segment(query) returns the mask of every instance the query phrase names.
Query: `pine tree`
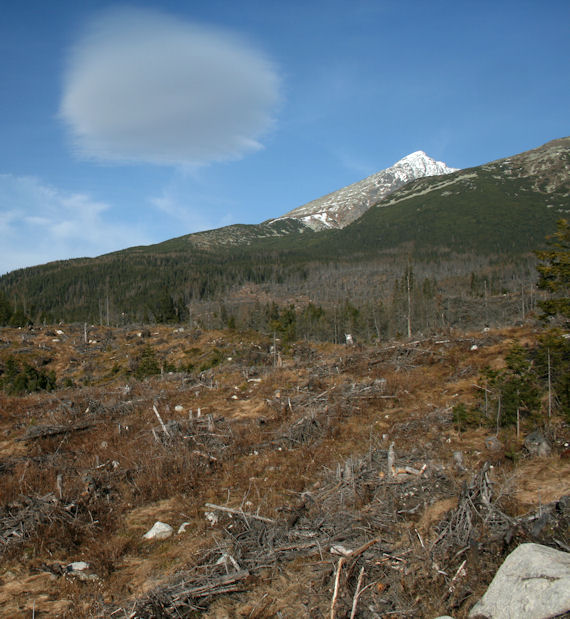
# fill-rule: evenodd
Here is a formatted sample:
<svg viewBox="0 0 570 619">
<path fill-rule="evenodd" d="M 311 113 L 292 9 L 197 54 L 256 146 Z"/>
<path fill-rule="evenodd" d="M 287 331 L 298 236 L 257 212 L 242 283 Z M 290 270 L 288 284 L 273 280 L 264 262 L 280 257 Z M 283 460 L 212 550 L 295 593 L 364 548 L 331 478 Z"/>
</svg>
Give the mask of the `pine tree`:
<svg viewBox="0 0 570 619">
<path fill-rule="evenodd" d="M 8 299 L 4 293 L 0 292 L 0 326 L 8 325 L 10 320 L 13 313 L 13 310 L 10 303 Z"/>
<path fill-rule="evenodd" d="M 539 302 L 544 318 L 551 317 L 560 317 L 567 327 L 570 323 L 570 226 L 567 219 L 560 219 L 557 224 L 557 231 L 547 239 L 549 249 L 534 252 L 542 263 L 537 268 L 539 275 L 538 287 L 549 292 L 551 296 L 546 300 Z"/>
</svg>

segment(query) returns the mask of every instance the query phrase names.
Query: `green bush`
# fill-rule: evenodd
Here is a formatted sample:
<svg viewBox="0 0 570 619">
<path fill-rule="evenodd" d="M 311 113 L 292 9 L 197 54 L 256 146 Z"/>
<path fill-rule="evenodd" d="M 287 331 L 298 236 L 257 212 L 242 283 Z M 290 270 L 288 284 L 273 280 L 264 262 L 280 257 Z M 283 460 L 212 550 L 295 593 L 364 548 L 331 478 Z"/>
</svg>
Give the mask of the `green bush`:
<svg viewBox="0 0 570 619">
<path fill-rule="evenodd" d="M 494 370 L 487 368 L 484 373 L 489 405 L 496 413 L 492 418 L 502 427 L 517 424 L 517 418 L 524 416 L 531 416 L 539 411 L 541 406 L 541 387 L 535 366 L 529 356 L 532 351 L 528 351 L 518 343 L 514 343 L 506 357 L 506 367 L 501 370 Z"/>
<path fill-rule="evenodd" d="M 205 371 L 214 367 L 215 367 L 221 363 L 224 357 L 223 353 L 218 349 L 214 348 L 211 354 L 206 361 L 201 364 L 199 370 L 200 372 Z"/>
<path fill-rule="evenodd" d="M 547 331 L 540 337 L 539 345 L 533 353 L 533 358 L 544 392 L 548 394 L 548 386 L 550 377 L 551 402 L 553 410 L 561 413 L 570 424 L 570 338 L 565 337 L 561 330 L 553 329 Z"/>
<path fill-rule="evenodd" d="M 457 427 L 459 433 L 468 427 L 472 427 L 481 425 L 482 417 L 479 411 L 471 408 L 467 408 L 464 403 L 457 403 L 452 410 L 452 416 L 453 422 Z"/>
<path fill-rule="evenodd" d="M 10 395 L 20 395 L 31 392 L 38 391 L 52 391 L 56 386 L 56 377 L 55 372 L 51 371 L 45 372 L 34 367 L 29 363 L 25 361 L 20 364 L 14 357 L 9 357 L 4 364 L 0 374 L 0 387 Z"/>
<path fill-rule="evenodd" d="M 160 374 L 160 366 L 155 353 L 151 346 L 146 346 L 142 351 L 135 362 L 134 371 L 134 375 L 137 379 L 141 380 L 147 377 Z"/>
</svg>

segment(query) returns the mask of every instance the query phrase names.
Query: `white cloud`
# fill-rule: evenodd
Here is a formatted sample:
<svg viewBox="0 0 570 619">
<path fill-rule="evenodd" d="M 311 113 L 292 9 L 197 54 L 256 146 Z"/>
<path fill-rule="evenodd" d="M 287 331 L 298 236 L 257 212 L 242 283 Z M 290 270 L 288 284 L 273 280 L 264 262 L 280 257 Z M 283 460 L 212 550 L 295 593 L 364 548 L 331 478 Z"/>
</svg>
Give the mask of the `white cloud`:
<svg viewBox="0 0 570 619">
<path fill-rule="evenodd" d="M 98 255 L 133 245 L 150 242 L 147 235 L 139 228 L 108 221 L 104 217 L 110 210 L 110 206 L 86 195 L 64 192 L 46 184 L 33 177 L 21 177 L 0 173 L 0 274 L 22 267 L 40 264 L 54 260 Z"/>
<path fill-rule="evenodd" d="M 274 112 L 279 99 L 279 79 L 273 65 L 263 54 L 233 34 L 180 20 L 156 11 L 128 8 L 105 12 L 93 21 L 71 52 L 65 79 L 60 114 L 70 129 L 77 151 L 84 157 L 105 161 L 184 165 L 192 165 L 237 158 L 262 147 L 258 139 L 272 126 Z"/>
</svg>

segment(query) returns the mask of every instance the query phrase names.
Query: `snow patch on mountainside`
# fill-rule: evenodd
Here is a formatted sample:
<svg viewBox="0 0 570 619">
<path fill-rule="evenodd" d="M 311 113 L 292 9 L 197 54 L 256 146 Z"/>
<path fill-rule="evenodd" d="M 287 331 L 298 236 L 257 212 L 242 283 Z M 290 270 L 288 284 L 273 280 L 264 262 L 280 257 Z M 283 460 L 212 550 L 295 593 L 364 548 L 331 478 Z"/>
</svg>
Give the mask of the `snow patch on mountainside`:
<svg viewBox="0 0 570 619">
<path fill-rule="evenodd" d="M 367 210 L 381 199 L 413 180 L 424 177 L 447 174 L 457 171 L 458 169 L 449 167 L 444 163 L 433 159 L 422 151 L 417 151 L 408 155 L 389 168 L 374 174 L 360 181 L 318 199 L 312 201 L 285 214 L 277 219 L 293 218 L 300 221 L 314 230 L 321 230 L 329 228 L 343 228 L 357 219 Z"/>
</svg>

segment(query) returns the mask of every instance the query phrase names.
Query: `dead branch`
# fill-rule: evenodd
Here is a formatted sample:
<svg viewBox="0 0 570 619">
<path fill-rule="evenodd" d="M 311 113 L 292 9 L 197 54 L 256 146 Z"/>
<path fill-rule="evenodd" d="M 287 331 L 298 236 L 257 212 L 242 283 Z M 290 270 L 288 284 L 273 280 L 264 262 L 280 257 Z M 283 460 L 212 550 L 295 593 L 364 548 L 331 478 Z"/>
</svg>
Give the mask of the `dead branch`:
<svg viewBox="0 0 570 619">
<path fill-rule="evenodd" d="M 153 410 L 162 428 L 162 429 L 166 436 L 170 437 L 170 434 L 159 413 L 157 409 L 156 405 L 153 405 Z"/>
<path fill-rule="evenodd" d="M 335 580 L 333 596 L 331 602 L 330 619 L 335 619 L 335 608 L 339 591 L 340 578 L 342 567 L 346 559 L 343 557 L 341 557 L 338 562 Z"/>
<path fill-rule="evenodd" d="M 176 618 L 181 616 L 181 612 L 196 611 L 204 610 L 196 604 L 198 600 L 243 590 L 243 581 L 249 577 L 249 573 L 246 569 L 232 574 L 223 575 L 216 578 L 207 578 L 198 584 L 195 579 L 183 580 L 178 584 L 154 590 L 136 605 L 135 610 L 128 616 L 132 619 L 143 616 L 160 616 L 166 618 Z"/>
<path fill-rule="evenodd" d="M 356 615 L 356 611 L 358 602 L 360 596 L 360 592 L 363 578 L 364 574 L 364 565 L 360 571 L 358 579 L 356 588 L 353 599 L 351 612 L 350 619 L 354 619 Z"/>
<path fill-rule="evenodd" d="M 231 508 L 223 506 L 216 505 L 211 503 L 206 503 L 205 506 L 207 508 L 221 511 L 232 514 L 241 516 L 245 518 L 249 518 L 257 520 L 271 524 L 275 524 L 277 522 L 275 520 L 254 514 L 238 509 Z"/>
<path fill-rule="evenodd" d="M 349 554 L 349 559 L 355 559 L 358 557 L 371 547 L 381 541 L 381 538 L 376 538 L 367 542 L 357 549 L 353 551 Z"/>
</svg>

